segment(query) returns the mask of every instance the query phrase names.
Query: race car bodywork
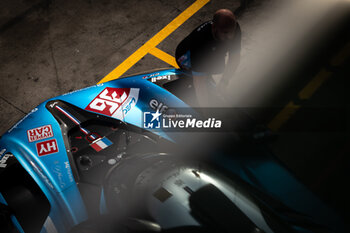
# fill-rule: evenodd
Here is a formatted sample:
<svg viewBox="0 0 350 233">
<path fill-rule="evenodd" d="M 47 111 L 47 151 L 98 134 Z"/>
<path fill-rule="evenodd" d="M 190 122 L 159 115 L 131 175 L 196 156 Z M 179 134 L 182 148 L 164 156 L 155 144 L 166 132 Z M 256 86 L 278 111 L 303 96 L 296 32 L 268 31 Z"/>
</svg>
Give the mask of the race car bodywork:
<svg viewBox="0 0 350 233">
<path fill-rule="evenodd" d="M 216 155 L 209 159 L 210 169 L 199 169 L 197 165 L 175 161 L 163 152 L 181 141 L 179 137 L 161 129 L 145 128 L 144 112 L 163 112 L 171 108 L 191 110 L 191 102 L 195 101 L 193 88 L 188 75 L 178 70 L 171 69 L 123 78 L 72 92 L 47 100 L 35 108 L 0 138 L 0 174 L 2 182 L 0 189 L 1 214 L 17 228 L 12 232 L 67 232 L 88 220 L 114 211 L 127 212 L 131 205 L 125 203 L 136 198 L 125 190 L 135 189 L 143 197 L 135 202 L 150 203 L 145 208 L 154 221 L 163 229 L 184 226 L 206 226 L 212 229 L 213 224 L 198 216 L 202 213 L 214 213 L 209 216 L 215 220 L 220 231 L 225 232 L 229 229 L 251 229 L 243 232 L 331 232 L 344 232 L 342 223 L 334 213 L 330 210 L 278 162 L 265 147 L 261 146 L 226 150 L 212 152 Z M 241 221 L 220 221 L 225 218 L 217 208 L 208 205 L 207 192 L 213 197 L 222 208 L 230 206 L 227 217 L 240 216 Z M 248 222 L 244 226 L 238 222 Z M 177 170 L 171 170 L 175 167 L 182 167 Z M 173 182 L 171 187 L 165 184 Z M 8 230 L 13 228 L 4 225 Z M 237 184 L 232 186 L 232 181 Z"/>
<path fill-rule="evenodd" d="M 44 102 L 35 108 L 2 136 L 0 141 L 2 170 L 9 169 L 11 160 L 15 158 L 30 175 L 44 193 L 51 207 L 49 215 L 44 224 L 42 232 L 45 232 L 46 227 L 54 218 L 54 225 L 58 232 L 66 232 L 74 225 L 86 219 L 86 211 L 76 184 L 77 181 L 72 168 L 72 162 L 69 158 L 69 154 L 73 152 L 63 132 L 65 128 L 62 124 L 67 124 L 56 120 L 57 114 L 65 114 L 58 111 L 64 112 L 68 116 L 66 120 L 68 125 L 77 126 L 76 116 L 68 115 L 69 107 L 65 104 L 70 104 L 83 110 L 106 116 L 112 119 L 118 119 L 129 124 L 142 128 L 142 117 L 143 111 L 151 111 L 150 101 L 154 99 L 161 103 L 166 101 L 170 105 L 181 107 L 188 106 L 178 98 L 153 83 L 172 76 L 176 76 L 176 70 L 160 71 L 147 76 L 143 75 L 122 79 L 71 92 Z M 1 201 L 6 205 L 6 198 Z M 153 80 L 153 75 L 158 80 Z"/>
</svg>

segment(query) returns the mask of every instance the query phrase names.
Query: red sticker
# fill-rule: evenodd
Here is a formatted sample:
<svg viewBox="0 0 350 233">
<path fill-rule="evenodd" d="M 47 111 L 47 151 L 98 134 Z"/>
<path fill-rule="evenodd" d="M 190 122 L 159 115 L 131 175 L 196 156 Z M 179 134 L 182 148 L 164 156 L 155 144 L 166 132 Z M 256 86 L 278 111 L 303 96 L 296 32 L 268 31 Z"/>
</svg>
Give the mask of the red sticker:
<svg viewBox="0 0 350 233">
<path fill-rule="evenodd" d="M 46 125 L 44 126 L 38 127 L 33 129 L 27 130 L 27 134 L 29 142 L 32 142 L 48 138 L 53 137 L 53 131 L 51 125 Z"/>
<path fill-rule="evenodd" d="M 110 88 L 106 87 L 85 109 L 87 110 L 100 113 L 105 115 L 112 116 L 115 111 L 123 104 L 128 97 L 130 92 L 130 88 Z"/>
<path fill-rule="evenodd" d="M 129 111 L 132 107 L 136 105 L 138 98 L 139 89 L 135 88 L 111 88 L 107 87 L 97 96 L 89 104 L 85 109 L 91 111 L 109 116 L 119 119 L 123 118 Z"/>
<path fill-rule="evenodd" d="M 58 152 L 58 148 L 56 139 L 52 139 L 42 142 L 36 143 L 36 147 L 38 155 L 38 156 L 42 156 L 50 154 L 56 153 Z"/>
</svg>

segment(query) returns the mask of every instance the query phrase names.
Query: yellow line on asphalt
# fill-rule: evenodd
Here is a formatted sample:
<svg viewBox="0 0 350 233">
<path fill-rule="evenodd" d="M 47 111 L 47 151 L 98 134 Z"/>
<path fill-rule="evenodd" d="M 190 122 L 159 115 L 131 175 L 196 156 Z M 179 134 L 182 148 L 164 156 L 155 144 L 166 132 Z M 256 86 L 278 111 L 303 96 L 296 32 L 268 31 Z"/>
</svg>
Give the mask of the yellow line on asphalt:
<svg viewBox="0 0 350 233">
<path fill-rule="evenodd" d="M 300 99 L 305 100 L 305 99 L 309 99 L 314 93 L 322 84 L 325 81 L 331 76 L 332 72 L 322 69 L 304 88 L 300 91 L 298 95 Z"/>
<path fill-rule="evenodd" d="M 98 83 L 106 82 L 118 78 L 122 75 L 135 64 L 151 50 L 155 47 L 168 36 L 187 20 L 200 9 L 211 0 L 197 0 L 190 6 L 172 21 L 143 45 L 125 60 L 117 67 L 101 80 Z"/>
<path fill-rule="evenodd" d="M 332 72 L 327 70 L 324 68 L 319 71 L 319 73 L 298 93 L 298 97 L 302 100 L 305 100 L 310 98 L 315 92 L 332 74 Z M 279 129 L 300 107 L 299 105 L 295 105 L 293 102 L 289 102 L 275 117 L 269 124 L 268 126 L 271 130 L 278 131 Z M 342 65 L 345 61 L 350 55 L 350 42 L 348 42 L 335 56 L 330 59 L 330 64 L 335 67 Z"/>
<path fill-rule="evenodd" d="M 340 66 L 347 58 L 348 57 L 350 56 L 350 42 L 348 42 L 339 53 L 334 56 L 331 60 L 331 65 L 334 66 Z"/>
<path fill-rule="evenodd" d="M 325 81 L 331 76 L 332 72 L 328 71 L 327 70 L 323 68 L 304 88 L 300 91 L 298 95 L 301 100 L 309 99 L 322 84 Z M 278 131 L 284 123 L 288 121 L 291 116 L 301 107 L 300 105 L 296 105 L 293 101 L 291 101 L 280 111 L 268 125 L 269 128 L 274 131 Z"/>
<path fill-rule="evenodd" d="M 156 47 L 153 47 L 149 52 L 149 53 L 163 61 L 176 68 L 180 68 L 179 67 L 176 62 L 175 58 L 167 53 L 161 50 Z"/>
<path fill-rule="evenodd" d="M 301 107 L 300 105 L 296 105 L 293 101 L 291 101 L 282 109 L 268 125 L 269 128 L 274 131 L 278 131 L 283 124 Z"/>
</svg>

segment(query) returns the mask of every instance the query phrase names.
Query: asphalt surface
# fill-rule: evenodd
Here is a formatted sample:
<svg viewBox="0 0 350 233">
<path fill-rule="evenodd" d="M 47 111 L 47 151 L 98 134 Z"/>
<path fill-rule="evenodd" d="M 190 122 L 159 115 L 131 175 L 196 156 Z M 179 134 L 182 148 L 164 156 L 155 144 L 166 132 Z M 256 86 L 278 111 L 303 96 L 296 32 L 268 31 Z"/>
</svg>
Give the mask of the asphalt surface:
<svg viewBox="0 0 350 233">
<path fill-rule="evenodd" d="M 153 36 L 193 3 L 193 0 L 178 0 L 174 1 L 158 0 L 136 1 L 138 0 L 122 1 L 96 0 L 24 1 L 1 1 L 0 7 L 0 136 L 34 107 L 49 98 L 95 84 L 113 70 Z M 288 119 L 278 131 L 279 138 L 270 144 L 277 157 L 323 200 L 349 220 L 347 210 L 349 206 L 347 184 L 349 165 L 349 138 L 347 124 L 348 115 L 345 110 L 349 107 L 349 81 L 345 78 L 349 75 L 348 62 L 336 67 L 330 78 L 323 82 L 308 100 L 295 100 L 299 92 L 314 78 L 318 71 L 327 66 L 323 62 L 311 64 L 312 69 L 304 68 L 305 74 L 297 76 L 275 91 L 274 95 L 267 100 L 269 106 L 274 106 L 260 121 L 267 125 L 290 100 L 303 107 Z M 259 1 L 251 2 L 238 18 L 242 29 L 242 57 L 243 63 L 258 42 L 253 31 L 258 28 L 263 31 L 263 22 L 271 19 L 267 9 L 278 9 L 278 1 L 269 0 Z M 217 9 L 224 8 L 235 10 L 241 5 L 239 0 L 227 0 L 217 1 L 213 0 L 200 9 L 160 43 L 157 48 L 173 56 L 177 44 L 198 25 L 210 19 Z M 122 75 L 128 75 L 153 69 L 173 66 L 148 53 Z M 329 53 L 324 54 L 325 60 L 343 49 L 344 41 Z M 238 72 L 244 71 L 250 67 L 240 67 Z"/>
</svg>

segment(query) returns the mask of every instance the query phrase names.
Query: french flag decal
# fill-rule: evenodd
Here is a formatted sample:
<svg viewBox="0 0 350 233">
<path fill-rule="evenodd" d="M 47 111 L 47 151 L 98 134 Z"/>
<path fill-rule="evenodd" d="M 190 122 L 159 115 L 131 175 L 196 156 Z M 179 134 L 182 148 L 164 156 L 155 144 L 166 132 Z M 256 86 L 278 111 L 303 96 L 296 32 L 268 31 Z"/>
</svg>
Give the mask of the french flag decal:
<svg viewBox="0 0 350 233">
<path fill-rule="evenodd" d="M 90 144 L 91 147 L 98 152 L 104 149 L 113 144 L 108 138 L 104 137 L 102 138 L 100 138 L 94 141 Z"/>
</svg>

